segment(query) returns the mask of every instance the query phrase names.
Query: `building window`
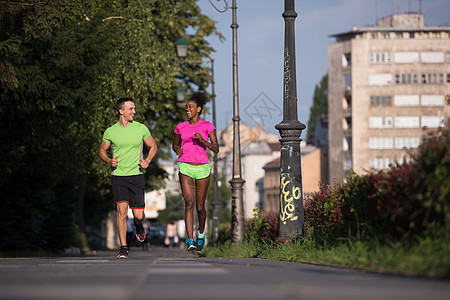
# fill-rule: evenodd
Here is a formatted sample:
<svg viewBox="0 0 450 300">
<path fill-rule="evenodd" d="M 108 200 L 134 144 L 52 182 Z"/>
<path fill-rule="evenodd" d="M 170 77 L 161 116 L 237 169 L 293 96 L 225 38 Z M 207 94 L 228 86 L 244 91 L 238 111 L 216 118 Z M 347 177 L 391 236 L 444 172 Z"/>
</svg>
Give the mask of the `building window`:
<svg viewBox="0 0 450 300">
<path fill-rule="evenodd" d="M 373 106 L 377 106 L 381 105 L 386 106 L 391 106 L 392 102 L 392 100 L 391 96 L 371 96 L 370 99 L 370 105 Z"/>
<path fill-rule="evenodd" d="M 395 80 L 396 84 L 417 84 L 418 82 L 418 74 L 396 74 L 395 76 Z"/>
<path fill-rule="evenodd" d="M 403 33 L 401 32 L 396 32 L 395 34 L 395 38 L 398 39 L 402 39 L 403 37 Z"/>
<path fill-rule="evenodd" d="M 450 84 L 450 73 L 447 73 L 447 81 L 446 79 L 447 84 Z"/>
<path fill-rule="evenodd" d="M 391 56 L 391 52 L 371 52 L 370 55 L 370 63 L 389 63 L 392 61 Z"/>
<path fill-rule="evenodd" d="M 409 39 L 414 39 L 414 32 L 410 32 L 409 37 L 411 38 Z"/>
<path fill-rule="evenodd" d="M 394 61 L 397 63 L 415 63 L 419 61 L 419 53 L 417 52 L 395 52 L 394 55 Z"/>
<path fill-rule="evenodd" d="M 343 151 L 351 151 L 352 149 L 352 138 L 350 137 L 344 137 L 343 140 Z"/>
<path fill-rule="evenodd" d="M 447 52 L 446 55 L 446 59 L 447 63 L 450 63 L 450 52 Z"/>
<path fill-rule="evenodd" d="M 434 128 L 443 127 L 445 123 L 445 118 L 442 116 L 422 116 L 421 119 L 421 126 L 423 127 Z"/>
<path fill-rule="evenodd" d="M 352 158 L 350 157 L 346 157 L 344 161 L 344 170 L 346 170 L 346 171 L 351 169 L 353 167 L 352 164 Z"/>
<path fill-rule="evenodd" d="M 394 98 L 394 105 L 397 106 L 419 106 L 419 95 L 395 95 Z"/>
<path fill-rule="evenodd" d="M 422 95 L 421 98 L 421 105 L 424 106 L 444 106 L 445 100 L 445 99 L 444 95 Z"/>
<path fill-rule="evenodd" d="M 342 65 L 343 67 L 347 67 L 351 66 L 351 54 L 349 53 L 344 53 L 342 57 Z"/>
<path fill-rule="evenodd" d="M 422 74 L 422 83 L 425 84 L 443 84 L 443 80 L 444 74 L 440 73 L 441 74 L 435 73 L 431 74 Z"/>
<path fill-rule="evenodd" d="M 379 157 L 375 158 L 371 158 L 370 161 L 370 168 L 375 169 L 381 169 L 388 168 L 393 162 L 392 158 L 388 158 Z"/>
<path fill-rule="evenodd" d="M 381 74 L 370 74 L 369 77 L 369 85 L 390 85 L 392 82 L 392 74 L 385 74 L 379 73 Z"/>
<path fill-rule="evenodd" d="M 393 118 L 391 117 L 383 117 L 379 116 L 381 117 L 369 117 L 369 128 L 393 128 Z"/>
<path fill-rule="evenodd" d="M 372 39 L 378 39 L 378 33 L 372 33 L 371 36 Z"/>
<path fill-rule="evenodd" d="M 395 117 L 394 120 L 395 128 L 419 128 L 419 117 L 417 116 L 398 116 L 400 117 Z"/>
<path fill-rule="evenodd" d="M 384 39 L 389 39 L 390 37 L 390 33 L 381 33 L 381 38 Z"/>
<path fill-rule="evenodd" d="M 369 138 L 369 148 L 372 149 L 392 149 L 393 147 L 393 138 L 391 137 L 373 137 Z"/>
<path fill-rule="evenodd" d="M 424 63 L 444 63 L 444 52 L 440 52 L 435 51 L 431 52 L 422 52 L 421 55 L 421 62 Z"/>
<path fill-rule="evenodd" d="M 418 147 L 420 142 L 420 138 L 418 137 L 396 137 L 395 140 L 395 147 L 396 149 L 409 148 L 416 148 Z"/>
<path fill-rule="evenodd" d="M 345 89 L 351 89 L 351 73 L 348 73 L 344 74 L 344 85 Z"/>
</svg>

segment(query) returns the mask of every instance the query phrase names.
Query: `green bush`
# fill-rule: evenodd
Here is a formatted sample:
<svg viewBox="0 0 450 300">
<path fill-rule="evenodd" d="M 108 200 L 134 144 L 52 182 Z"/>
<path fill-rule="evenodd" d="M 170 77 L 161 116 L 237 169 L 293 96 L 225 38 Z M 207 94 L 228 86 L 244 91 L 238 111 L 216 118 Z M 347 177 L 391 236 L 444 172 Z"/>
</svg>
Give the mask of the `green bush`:
<svg viewBox="0 0 450 300">
<path fill-rule="evenodd" d="M 343 237 L 355 237 L 359 239 L 367 239 L 375 235 L 382 239 L 390 238 L 408 240 L 417 236 L 423 236 L 428 230 L 444 227 L 448 229 L 450 225 L 449 193 L 450 187 L 450 141 L 448 129 L 444 129 L 420 147 L 409 162 L 397 163 L 386 170 L 380 170 L 363 175 L 351 174 L 346 183 L 334 186 L 321 187 L 320 191 L 314 194 L 305 201 L 305 233 L 320 236 L 328 235 L 336 238 Z"/>
<path fill-rule="evenodd" d="M 277 212 L 261 213 L 258 208 L 255 208 L 253 218 L 249 219 L 245 224 L 246 232 L 246 238 L 249 242 L 249 240 L 262 241 L 266 243 L 270 244 L 275 242 L 279 234 L 279 213 Z"/>
<path fill-rule="evenodd" d="M 219 237 L 218 244 L 221 245 L 231 241 L 232 233 L 231 228 L 231 224 L 229 223 L 223 223 L 219 225 Z"/>
</svg>

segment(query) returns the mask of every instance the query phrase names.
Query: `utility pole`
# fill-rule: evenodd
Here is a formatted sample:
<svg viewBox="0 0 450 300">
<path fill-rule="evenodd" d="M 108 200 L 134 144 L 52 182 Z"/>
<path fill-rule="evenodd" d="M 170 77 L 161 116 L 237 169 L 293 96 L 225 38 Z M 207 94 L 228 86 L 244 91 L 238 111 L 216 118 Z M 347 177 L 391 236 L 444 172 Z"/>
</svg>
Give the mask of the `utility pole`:
<svg viewBox="0 0 450 300">
<path fill-rule="evenodd" d="M 218 245 L 219 235 L 220 215 L 221 205 L 219 197 L 218 176 L 217 155 L 214 151 L 213 156 L 213 170 L 214 174 L 213 189 L 213 214 L 212 218 L 213 222 L 212 227 L 213 232 L 212 233 L 212 238 L 213 246 L 215 247 Z M 211 94 L 212 99 L 213 123 L 214 127 L 216 127 L 216 108 L 215 97 L 216 99 L 215 90 L 214 67 L 214 56 L 210 56 L 211 70 L 211 76 L 212 96 Z"/>
<path fill-rule="evenodd" d="M 284 19 L 285 25 L 284 58 L 283 105 L 283 121 L 274 127 L 280 132 L 281 151 L 280 168 L 281 166 L 280 181 L 280 229 L 278 239 L 282 241 L 289 241 L 297 237 L 302 234 L 304 220 L 301 169 L 301 162 L 300 137 L 302 130 L 307 127 L 298 121 L 297 112 L 297 98 L 296 75 L 295 50 L 295 19 L 298 15 L 295 11 L 294 0 L 285 0 L 285 10 L 282 15 Z"/>
<path fill-rule="evenodd" d="M 237 29 L 238 27 L 236 13 L 236 0 L 232 0 L 232 22 L 231 29 L 232 27 L 233 44 L 232 46 L 233 50 L 232 54 L 233 60 L 233 134 L 233 177 L 230 181 L 232 193 L 232 242 L 235 244 L 240 244 L 244 239 L 244 220 L 243 197 L 243 186 L 245 182 L 241 176 L 241 163 L 240 140 L 240 136 L 239 123 L 240 119 L 239 114 L 238 83 L 237 43 Z"/>
</svg>

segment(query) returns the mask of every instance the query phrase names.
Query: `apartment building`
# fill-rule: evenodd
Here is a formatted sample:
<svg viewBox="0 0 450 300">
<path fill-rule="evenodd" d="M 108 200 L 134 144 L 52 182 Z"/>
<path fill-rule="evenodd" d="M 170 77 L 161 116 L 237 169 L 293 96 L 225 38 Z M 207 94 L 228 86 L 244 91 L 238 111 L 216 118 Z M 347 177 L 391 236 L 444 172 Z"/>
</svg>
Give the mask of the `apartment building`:
<svg viewBox="0 0 450 300">
<path fill-rule="evenodd" d="M 450 91 L 450 26 L 426 27 L 424 15 L 420 13 L 392 14 L 377 20 L 376 26 L 356 27 L 347 32 L 331 35 L 336 41 L 328 46 L 329 77 L 328 81 L 329 161 L 329 182 L 344 180 L 352 168 L 358 173 L 364 173 L 373 169 L 385 168 L 395 161 L 407 159 L 411 150 L 418 147 L 430 131 L 436 131 L 439 127 L 448 126 L 450 111 L 449 99 Z"/>
</svg>

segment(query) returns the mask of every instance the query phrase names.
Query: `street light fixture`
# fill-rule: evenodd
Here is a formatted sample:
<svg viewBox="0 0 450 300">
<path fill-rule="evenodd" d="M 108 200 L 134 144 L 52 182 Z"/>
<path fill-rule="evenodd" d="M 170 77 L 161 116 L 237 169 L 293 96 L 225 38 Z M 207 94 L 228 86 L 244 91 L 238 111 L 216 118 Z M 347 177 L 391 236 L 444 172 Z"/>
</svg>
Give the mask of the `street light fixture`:
<svg viewBox="0 0 450 300">
<path fill-rule="evenodd" d="M 176 45 L 177 56 L 180 58 L 185 58 L 187 55 L 188 47 L 188 43 L 186 39 L 182 37 L 181 37 L 177 40 Z"/>
<path fill-rule="evenodd" d="M 185 99 L 186 89 L 182 86 L 181 85 L 177 88 L 176 92 L 177 102 L 179 105 L 180 103 L 183 104 Z"/>
</svg>

